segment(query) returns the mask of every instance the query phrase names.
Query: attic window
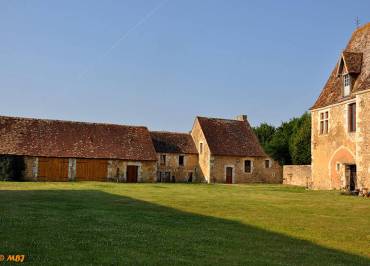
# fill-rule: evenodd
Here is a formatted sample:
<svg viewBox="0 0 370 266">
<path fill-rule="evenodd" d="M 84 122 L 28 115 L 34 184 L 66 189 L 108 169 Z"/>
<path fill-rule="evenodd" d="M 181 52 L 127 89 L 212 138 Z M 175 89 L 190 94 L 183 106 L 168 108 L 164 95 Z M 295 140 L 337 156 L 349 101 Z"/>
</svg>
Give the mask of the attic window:
<svg viewBox="0 0 370 266">
<path fill-rule="evenodd" d="M 345 97 L 350 95 L 351 85 L 351 78 L 349 74 L 345 74 L 344 76 L 343 74 L 343 82 L 344 86 L 343 91 L 343 96 Z"/>
</svg>

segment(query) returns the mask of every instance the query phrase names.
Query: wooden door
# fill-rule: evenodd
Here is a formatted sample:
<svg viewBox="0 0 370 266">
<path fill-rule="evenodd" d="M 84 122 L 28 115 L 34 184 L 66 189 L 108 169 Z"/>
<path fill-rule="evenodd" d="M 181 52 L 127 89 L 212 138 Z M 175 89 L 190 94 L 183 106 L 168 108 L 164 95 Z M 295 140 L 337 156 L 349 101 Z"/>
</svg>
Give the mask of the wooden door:
<svg viewBox="0 0 370 266">
<path fill-rule="evenodd" d="M 232 184 L 233 182 L 232 183 L 233 179 L 233 168 L 231 167 L 226 167 L 226 183 L 228 184 Z"/>
<path fill-rule="evenodd" d="M 38 180 L 41 181 L 68 181 L 68 169 L 69 161 L 68 159 L 56 158 L 39 158 L 38 163 Z"/>
<path fill-rule="evenodd" d="M 352 191 L 356 190 L 357 174 L 356 165 L 351 165 L 349 166 L 350 172 L 350 191 Z"/>
<path fill-rule="evenodd" d="M 127 183 L 137 183 L 138 179 L 138 166 L 130 165 L 128 165 L 127 168 Z"/>
<path fill-rule="evenodd" d="M 106 181 L 107 179 L 108 169 L 107 167 L 108 165 L 106 160 L 88 159 L 78 159 L 76 163 L 76 180 L 79 181 Z"/>
</svg>

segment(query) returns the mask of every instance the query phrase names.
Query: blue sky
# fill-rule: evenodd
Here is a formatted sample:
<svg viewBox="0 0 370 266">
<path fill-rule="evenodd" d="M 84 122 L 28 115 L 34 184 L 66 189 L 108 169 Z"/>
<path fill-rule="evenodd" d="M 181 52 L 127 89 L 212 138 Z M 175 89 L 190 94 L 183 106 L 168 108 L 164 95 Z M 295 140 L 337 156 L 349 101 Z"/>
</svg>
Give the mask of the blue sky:
<svg viewBox="0 0 370 266">
<path fill-rule="evenodd" d="M 145 125 L 154 130 L 190 131 L 195 115 L 231 118 L 239 114 L 247 114 L 252 125 L 266 122 L 276 125 L 306 111 L 314 102 L 355 27 L 355 17 L 359 17 L 362 23 L 370 21 L 370 1 L 281 1 L 193 0 L 67 1 L 24 1 L 0 0 L 0 114 L 5 115 L 116 123 L 122 124 Z"/>
</svg>

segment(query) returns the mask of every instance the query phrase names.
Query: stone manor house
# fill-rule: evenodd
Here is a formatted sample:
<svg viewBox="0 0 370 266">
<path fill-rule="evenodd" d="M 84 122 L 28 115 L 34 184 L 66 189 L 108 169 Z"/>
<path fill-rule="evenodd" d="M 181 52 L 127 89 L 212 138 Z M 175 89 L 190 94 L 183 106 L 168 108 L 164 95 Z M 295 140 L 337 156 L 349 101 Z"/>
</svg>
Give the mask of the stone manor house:
<svg viewBox="0 0 370 266">
<path fill-rule="evenodd" d="M 341 54 L 338 61 L 320 95 L 311 110 L 312 118 L 312 186 L 316 189 L 340 189 L 366 191 L 370 188 L 370 22 L 354 32 L 347 46 Z"/>
<path fill-rule="evenodd" d="M 190 133 L 159 132 L 150 132 L 146 127 L 64 121 L 10 117 L 0 116 L 0 155 L 15 155 L 23 157 L 25 162 L 24 179 L 31 181 L 85 181 L 89 180 L 123 182 L 133 183 L 140 182 L 174 182 L 241 183 L 261 182 L 280 183 L 282 176 L 282 170 L 278 163 L 267 156 L 262 149 L 248 122 L 247 117 L 243 115 L 235 119 L 224 119 L 197 117 Z"/>
</svg>

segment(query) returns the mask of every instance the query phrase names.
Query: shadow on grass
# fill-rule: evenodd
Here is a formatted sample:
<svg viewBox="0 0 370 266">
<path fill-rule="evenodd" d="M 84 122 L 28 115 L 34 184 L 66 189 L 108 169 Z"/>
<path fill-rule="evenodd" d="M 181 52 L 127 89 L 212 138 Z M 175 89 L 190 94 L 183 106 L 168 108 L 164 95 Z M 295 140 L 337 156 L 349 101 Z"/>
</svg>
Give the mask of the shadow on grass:
<svg viewBox="0 0 370 266">
<path fill-rule="evenodd" d="M 130 198 L 92 190 L 36 190 L 34 191 L 0 191 L 0 254 L 25 254 L 27 262 L 37 265 L 80 265 L 91 264 L 106 265 L 129 264 L 149 264 L 172 265 L 176 264 L 221 265 L 370 265 L 370 259 L 319 246 L 310 242 L 263 230 L 233 221 L 198 215 Z"/>
</svg>

